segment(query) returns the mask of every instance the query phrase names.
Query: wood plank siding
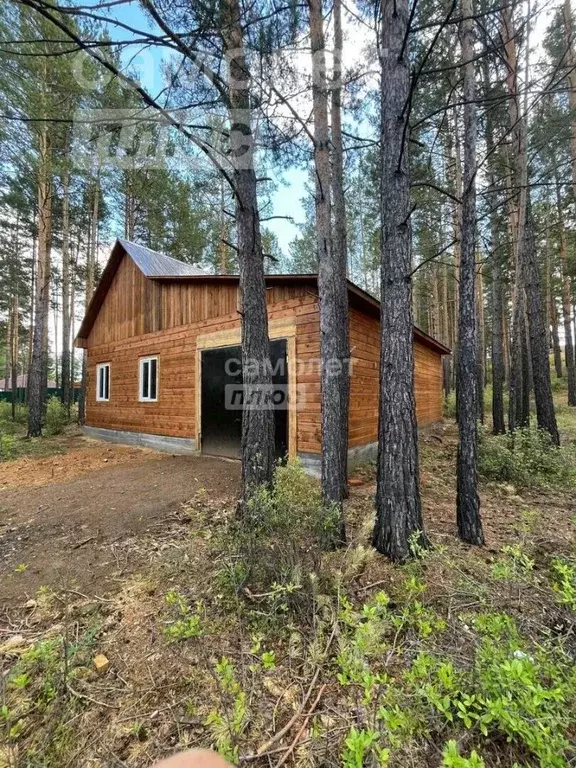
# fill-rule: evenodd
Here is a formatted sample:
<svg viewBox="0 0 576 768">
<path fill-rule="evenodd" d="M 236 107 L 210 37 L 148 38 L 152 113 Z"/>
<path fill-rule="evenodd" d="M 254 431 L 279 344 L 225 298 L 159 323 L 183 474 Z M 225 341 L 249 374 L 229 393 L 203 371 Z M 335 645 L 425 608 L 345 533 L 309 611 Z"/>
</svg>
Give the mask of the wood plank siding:
<svg viewBox="0 0 576 768">
<path fill-rule="evenodd" d="M 79 339 L 88 351 L 88 374 L 86 404 L 86 424 L 93 427 L 197 439 L 197 337 L 215 333 L 240 331 L 237 281 L 214 278 L 182 280 L 147 279 L 128 255 L 120 259 L 86 339 Z M 320 453 L 320 350 L 318 296 L 314 277 L 292 282 L 288 279 L 271 284 L 267 291 L 270 324 L 288 320 L 295 326 L 296 383 L 297 403 L 296 451 L 311 453 Z M 350 306 L 350 340 L 352 351 L 352 373 L 350 411 L 350 448 L 377 441 L 379 341 L 379 321 L 375 315 Z M 425 424 L 442 418 L 442 369 L 440 352 L 415 340 L 416 396 L 419 424 Z M 157 402 L 139 402 L 139 358 L 158 355 L 159 384 Z M 95 389 L 96 367 L 100 363 L 110 363 L 110 398 L 108 402 L 97 402 Z"/>
</svg>

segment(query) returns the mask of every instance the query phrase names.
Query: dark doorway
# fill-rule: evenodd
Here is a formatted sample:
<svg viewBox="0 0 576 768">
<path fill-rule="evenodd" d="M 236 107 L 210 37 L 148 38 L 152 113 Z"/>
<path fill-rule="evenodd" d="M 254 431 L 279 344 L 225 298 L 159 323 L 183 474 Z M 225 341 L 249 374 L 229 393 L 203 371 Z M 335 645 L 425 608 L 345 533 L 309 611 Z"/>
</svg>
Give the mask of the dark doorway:
<svg viewBox="0 0 576 768">
<path fill-rule="evenodd" d="M 206 454 L 237 458 L 241 456 L 242 394 L 241 346 L 202 350 L 201 362 L 201 451 Z M 287 346 L 286 340 L 270 341 L 270 351 L 273 374 L 275 413 L 275 444 L 277 457 L 282 458 L 288 454 L 288 412 L 287 403 L 288 391 Z"/>
</svg>

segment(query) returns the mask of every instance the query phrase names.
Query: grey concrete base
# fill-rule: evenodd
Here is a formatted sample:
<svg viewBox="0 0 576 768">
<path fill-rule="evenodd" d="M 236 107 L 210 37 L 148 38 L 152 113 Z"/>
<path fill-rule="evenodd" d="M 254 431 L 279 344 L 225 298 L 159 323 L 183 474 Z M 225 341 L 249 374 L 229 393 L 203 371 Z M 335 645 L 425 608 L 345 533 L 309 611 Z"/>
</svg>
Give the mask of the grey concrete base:
<svg viewBox="0 0 576 768">
<path fill-rule="evenodd" d="M 176 454 L 197 454 L 196 445 L 194 438 L 181 438 L 127 431 L 84 426 L 83 430 L 86 435 L 90 437 L 111 442 L 144 447 Z"/>
<path fill-rule="evenodd" d="M 375 460 L 377 455 L 377 442 L 353 448 L 348 450 L 348 472 L 351 473 L 360 465 L 366 462 Z M 298 455 L 306 472 L 316 477 L 321 477 L 321 454 L 305 453 L 300 452 Z"/>
<path fill-rule="evenodd" d="M 375 461 L 377 457 L 378 443 L 376 442 L 355 447 L 348 450 L 348 473 L 350 473 L 360 465 L 370 461 Z"/>
<path fill-rule="evenodd" d="M 321 476 L 321 454 L 298 452 L 298 456 L 306 473 L 315 477 L 320 478 Z"/>
</svg>

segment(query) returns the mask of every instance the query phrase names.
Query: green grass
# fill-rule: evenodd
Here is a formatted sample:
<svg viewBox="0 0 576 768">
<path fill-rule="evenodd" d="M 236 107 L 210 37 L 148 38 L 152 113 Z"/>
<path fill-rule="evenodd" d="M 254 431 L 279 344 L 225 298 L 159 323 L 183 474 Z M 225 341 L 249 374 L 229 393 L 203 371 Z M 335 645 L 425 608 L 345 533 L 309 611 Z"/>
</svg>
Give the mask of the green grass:
<svg viewBox="0 0 576 768">
<path fill-rule="evenodd" d="M 11 403 L 0 402 L 0 462 L 17 459 L 25 456 L 36 457 L 48 456 L 65 452 L 67 447 L 57 438 L 62 435 L 75 420 L 75 410 L 71 415 L 70 420 L 57 398 L 51 397 L 47 404 L 46 418 L 43 430 L 43 436 L 38 438 L 26 438 L 27 428 L 28 408 L 23 405 L 17 406 L 15 419 L 12 419 Z"/>
</svg>

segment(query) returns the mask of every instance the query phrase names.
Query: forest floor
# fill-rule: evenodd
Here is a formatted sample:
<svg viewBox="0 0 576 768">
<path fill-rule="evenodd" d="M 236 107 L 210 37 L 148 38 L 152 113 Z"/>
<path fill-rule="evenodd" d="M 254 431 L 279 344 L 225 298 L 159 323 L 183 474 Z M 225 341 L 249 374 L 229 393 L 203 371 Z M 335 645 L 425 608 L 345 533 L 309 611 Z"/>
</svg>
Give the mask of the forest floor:
<svg viewBox="0 0 576 768">
<path fill-rule="evenodd" d="M 213 459 L 166 455 L 146 449 L 107 444 L 74 434 L 46 438 L 45 456 L 34 454 L 0 464 L 0 605 L 26 602 L 42 585 L 61 591 L 68 589 L 104 591 L 111 589 L 141 563 L 138 538 L 152 533 L 182 515 L 182 505 L 204 488 L 209 488 L 211 496 L 228 502 L 236 492 L 239 469 L 236 464 Z"/>
<path fill-rule="evenodd" d="M 278 535 L 269 549 L 277 576 L 260 592 L 237 575 L 256 564 L 259 541 L 247 559 L 233 522 L 238 465 L 217 460 L 165 456 L 138 449 L 111 447 L 71 436 L 65 454 L 0 464 L 0 593 L 4 606 L 0 621 L 0 766 L 144 766 L 178 749 L 212 745 L 238 764 L 360 767 L 365 766 L 567 766 L 574 761 L 576 736 L 576 418 L 558 397 L 565 449 L 560 470 L 530 446 L 518 467 L 502 467 L 501 445 L 488 437 L 486 478 L 480 485 L 486 547 L 469 548 L 457 540 L 455 520 L 455 425 L 421 440 L 422 501 L 431 550 L 406 566 L 393 565 L 369 548 L 375 486 L 373 466 L 359 471 L 347 505 L 348 545 L 342 550 L 318 556 L 311 541 L 294 543 L 291 532 Z M 312 485 L 287 503 L 289 511 L 306 504 Z M 290 564 L 292 581 L 280 572 L 279 562 Z"/>
</svg>

